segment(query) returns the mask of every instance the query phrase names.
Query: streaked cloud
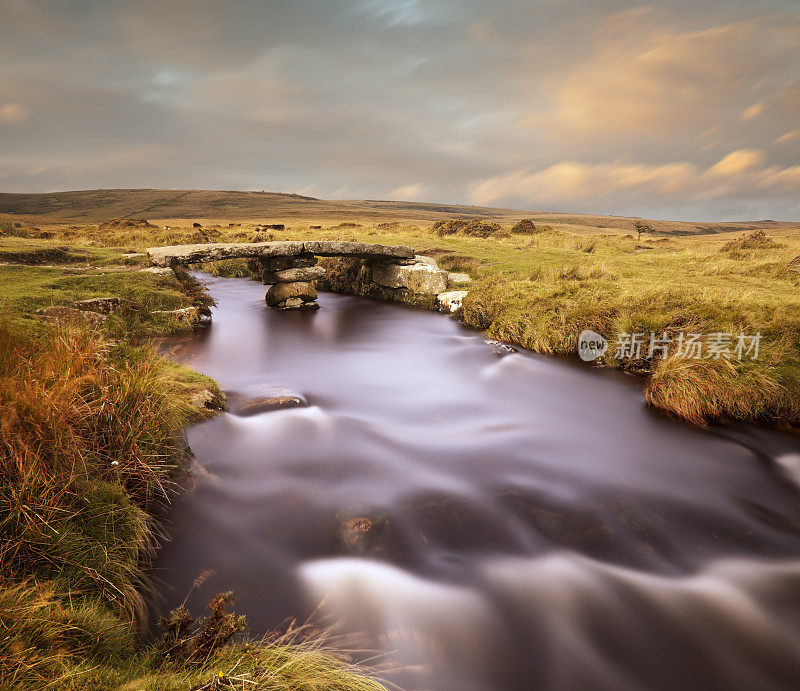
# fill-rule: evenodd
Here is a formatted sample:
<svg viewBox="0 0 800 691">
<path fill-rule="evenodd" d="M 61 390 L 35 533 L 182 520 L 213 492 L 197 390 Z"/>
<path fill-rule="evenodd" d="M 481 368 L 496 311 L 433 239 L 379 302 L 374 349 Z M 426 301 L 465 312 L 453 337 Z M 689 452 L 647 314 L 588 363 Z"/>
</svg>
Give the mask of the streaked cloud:
<svg viewBox="0 0 800 691">
<path fill-rule="evenodd" d="M 689 161 L 658 165 L 629 162 L 623 159 L 594 165 L 578 161 L 565 161 L 540 170 L 522 169 L 489 178 L 477 184 L 473 191 L 473 201 L 478 204 L 519 206 L 537 208 L 552 204 L 562 207 L 574 198 L 574 189 L 580 188 L 585 198 L 601 204 L 609 198 L 619 200 L 620 204 L 630 204 L 641 198 L 649 198 L 659 202 L 708 200 L 757 196 L 764 193 L 774 196 L 800 194 L 800 166 L 782 168 L 768 164 L 762 151 L 733 151 L 711 167 L 703 168 Z"/>
</svg>

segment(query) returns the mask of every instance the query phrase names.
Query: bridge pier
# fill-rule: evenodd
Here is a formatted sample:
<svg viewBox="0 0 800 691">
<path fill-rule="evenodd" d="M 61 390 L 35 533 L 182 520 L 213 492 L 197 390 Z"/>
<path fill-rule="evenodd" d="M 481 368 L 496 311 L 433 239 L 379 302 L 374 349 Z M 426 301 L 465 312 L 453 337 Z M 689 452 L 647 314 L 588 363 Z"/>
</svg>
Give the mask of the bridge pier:
<svg viewBox="0 0 800 691">
<path fill-rule="evenodd" d="M 323 268 L 316 265 L 318 260 L 314 255 L 305 253 L 292 256 L 259 258 L 262 282 L 266 285 L 271 285 L 265 297 L 268 306 L 276 309 L 297 310 L 318 309 L 317 294 L 312 282 L 325 274 Z"/>
</svg>

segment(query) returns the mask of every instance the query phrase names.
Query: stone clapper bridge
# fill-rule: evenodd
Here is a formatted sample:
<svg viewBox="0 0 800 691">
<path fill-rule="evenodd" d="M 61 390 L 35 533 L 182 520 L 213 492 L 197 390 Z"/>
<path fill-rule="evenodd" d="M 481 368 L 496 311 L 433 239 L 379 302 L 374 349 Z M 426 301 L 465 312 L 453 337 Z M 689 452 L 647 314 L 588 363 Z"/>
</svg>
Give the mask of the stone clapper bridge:
<svg viewBox="0 0 800 691">
<path fill-rule="evenodd" d="M 469 283 L 471 279 L 466 274 L 450 274 L 439 267 L 433 258 L 416 255 L 412 247 L 340 241 L 278 241 L 250 243 L 216 243 L 148 248 L 147 253 L 153 265 L 164 268 L 238 258 L 254 259 L 260 263 L 263 284 L 271 286 L 265 295 L 268 307 L 287 310 L 318 309 L 317 294 L 312 282 L 325 276 L 325 269 L 317 265 L 317 257 L 350 257 L 363 260 L 366 278 L 381 287 L 408 291 L 414 295 L 436 296 L 437 304 L 442 311 L 453 313 L 460 307 L 467 290 L 448 290 L 452 286 Z"/>
</svg>

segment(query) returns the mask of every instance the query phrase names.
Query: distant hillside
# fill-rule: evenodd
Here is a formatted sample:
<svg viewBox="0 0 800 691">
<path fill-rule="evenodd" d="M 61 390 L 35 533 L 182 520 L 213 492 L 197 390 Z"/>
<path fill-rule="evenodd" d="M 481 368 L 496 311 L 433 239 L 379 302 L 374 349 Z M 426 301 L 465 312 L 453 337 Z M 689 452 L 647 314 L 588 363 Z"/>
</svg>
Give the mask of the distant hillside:
<svg viewBox="0 0 800 691">
<path fill-rule="evenodd" d="M 452 217 L 479 218 L 511 224 L 524 217 L 565 229 L 583 231 L 632 232 L 632 219 L 624 217 L 527 211 L 472 206 L 375 200 L 333 201 L 291 194 L 264 192 L 134 189 L 111 189 L 32 194 L 0 193 L 0 213 L 21 216 L 36 223 L 99 223 L 115 218 L 141 217 L 161 221 L 184 219 L 189 220 L 323 223 L 333 221 L 358 221 L 364 223 L 395 221 L 425 224 Z M 693 223 L 666 221 L 650 221 L 659 233 L 678 235 L 690 235 L 762 228 L 800 228 L 800 224 L 763 221 L 732 223 Z"/>
</svg>

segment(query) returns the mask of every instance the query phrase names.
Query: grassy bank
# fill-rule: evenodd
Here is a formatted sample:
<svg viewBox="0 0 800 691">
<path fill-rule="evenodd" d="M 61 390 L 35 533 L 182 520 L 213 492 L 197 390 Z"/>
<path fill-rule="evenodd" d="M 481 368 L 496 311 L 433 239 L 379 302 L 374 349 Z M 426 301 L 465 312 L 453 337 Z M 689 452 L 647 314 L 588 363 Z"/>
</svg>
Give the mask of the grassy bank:
<svg viewBox="0 0 800 691">
<path fill-rule="evenodd" d="M 182 427 L 211 413 L 203 405 L 220 396 L 214 381 L 158 357 L 151 344 L 152 337 L 192 327 L 171 312 L 186 308 L 205 311 L 209 304 L 199 285 L 189 277 L 142 272 L 143 258 L 111 243 L 98 243 L 88 232 L 83 242 L 12 236 L 0 238 L 0 281 L 3 285 L 0 343 L 0 689 L 149 689 L 232 688 L 364 690 L 382 688 L 324 648 L 318 637 L 249 641 L 242 637 L 242 620 L 226 612 L 226 601 L 216 603 L 204 620 L 195 622 L 179 611 L 180 625 L 159 642 L 143 645 L 138 632 L 145 615 L 144 594 L 148 591 L 147 566 L 162 537 L 156 518 L 186 471 Z M 111 312 L 87 319 L 75 305 L 88 298 L 115 298 Z"/>
<path fill-rule="evenodd" d="M 672 416 L 700 425 L 716 420 L 731 419 L 771 425 L 798 426 L 800 416 L 800 231 L 793 229 L 742 232 L 688 237 L 648 234 L 640 238 L 631 233 L 572 234 L 550 226 L 532 224 L 515 233 L 512 225 L 494 226 L 473 235 L 444 226 L 423 228 L 398 224 L 331 226 L 319 230 L 297 227 L 276 235 L 282 239 L 345 239 L 413 246 L 419 254 L 433 255 L 444 269 L 469 273 L 473 280 L 461 317 L 466 325 L 485 331 L 490 337 L 517 344 L 537 352 L 576 357 L 579 333 L 588 328 L 609 339 L 609 351 L 593 365 L 627 369 L 641 375 L 647 404 Z M 681 335 L 700 334 L 706 339 L 715 333 L 761 335 L 758 359 L 734 357 L 734 343 L 730 344 L 731 357 L 686 358 L 676 350 Z M 378 298 L 385 297 L 373 286 L 359 284 L 357 265 L 334 260 L 324 286 L 337 291 L 355 285 L 359 293 Z M 615 357 L 619 335 L 641 333 L 645 339 L 640 357 L 620 360 Z M 667 359 L 658 351 L 648 358 L 649 334 L 672 341 Z M 231 262 L 214 268 L 230 275 L 246 273 L 244 263 Z"/>
<path fill-rule="evenodd" d="M 147 272 L 142 249 L 152 245 L 281 239 L 337 239 L 411 245 L 449 270 L 469 273 L 473 279 L 461 318 L 491 336 L 541 352 L 575 356 L 579 332 L 590 328 L 612 340 L 612 348 L 597 365 L 628 368 L 642 374 L 646 400 L 657 409 L 698 424 L 721 418 L 790 425 L 800 424 L 800 231 L 789 228 L 688 237 L 620 232 L 573 233 L 550 225 L 532 224 L 514 231 L 511 222 L 485 228 L 455 224 L 417 226 L 390 222 L 369 225 L 356 217 L 352 222 L 265 232 L 246 220 L 197 228 L 185 221 L 156 226 L 134 222 L 79 226 L 54 223 L 40 227 L 0 220 L 0 276 L 3 312 L 0 346 L 0 688 L 187 689 L 194 688 L 367 689 L 379 687 L 312 641 L 230 642 L 240 624 L 210 612 L 208 620 L 224 624 L 209 653 L 207 623 L 186 624 L 183 643 L 140 646 L 136 625 L 142 617 L 146 567 L 160 536 L 152 514 L 182 470 L 181 428 L 209 411 L 201 407 L 215 383 L 156 356 L 150 344 L 152 337 L 191 327 L 174 310 L 208 308 L 202 289 L 186 275 Z M 612 349 L 616 334 L 637 332 L 676 336 L 681 332 L 763 334 L 758 360 L 639 358 L 619 363 Z M 334 261 L 327 282 L 334 290 L 353 286 L 377 299 L 387 296 L 357 282 L 359 264 Z M 96 297 L 120 299 L 110 314 L 89 323 L 75 315 L 76 302 Z M 246 261 L 231 261 L 208 268 L 221 275 L 250 275 Z M 57 318 L 39 312 L 55 307 L 71 310 Z"/>
<path fill-rule="evenodd" d="M 351 221 L 314 227 L 298 224 L 281 231 L 259 231 L 259 224 L 236 218 L 195 228 L 190 221 L 161 221 L 156 227 L 113 224 L 107 227 L 53 224 L 37 230 L 15 229 L 29 237 L 14 240 L 28 251 L 59 246 L 69 251 L 98 252 L 96 263 L 112 248 L 140 251 L 152 245 L 224 241 L 244 242 L 277 239 L 336 239 L 412 245 L 418 253 L 433 255 L 445 269 L 468 272 L 474 279 L 461 316 L 467 325 L 487 331 L 488 335 L 537 351 L 575 357 L 579 332 L 589 328 L 608 338 L 612 346 L 598 365 L 627 368 L 642 374 L 646 401 L 655 408 L 697 424 L 725 418 L 780 425 L 800 424 L 800 271 L 800 230 L 791 226 L 749 225 L 746 231 L 691 235 L 652 232 L 638 238 L 632 221 L 619 220 L 619 228 L 573 233 L 558 224 L 525 224 L 514 232 L 514 223 L 490 224 L 487 233 L 457 224 L 413 225 L 397 222 L 371 223 L 356 216 Z M 647 358 L 647 342 L 642 357 L 622 362 L 615 359 L 614 341 L 619 334 L 636 332 L 677 339 L 680 333 L 762 334 L 758 360 L 714 359 Z M 247 275 L 246 263 L 233 261 L 211 268 L 227 275 Z"/>
</svg>

